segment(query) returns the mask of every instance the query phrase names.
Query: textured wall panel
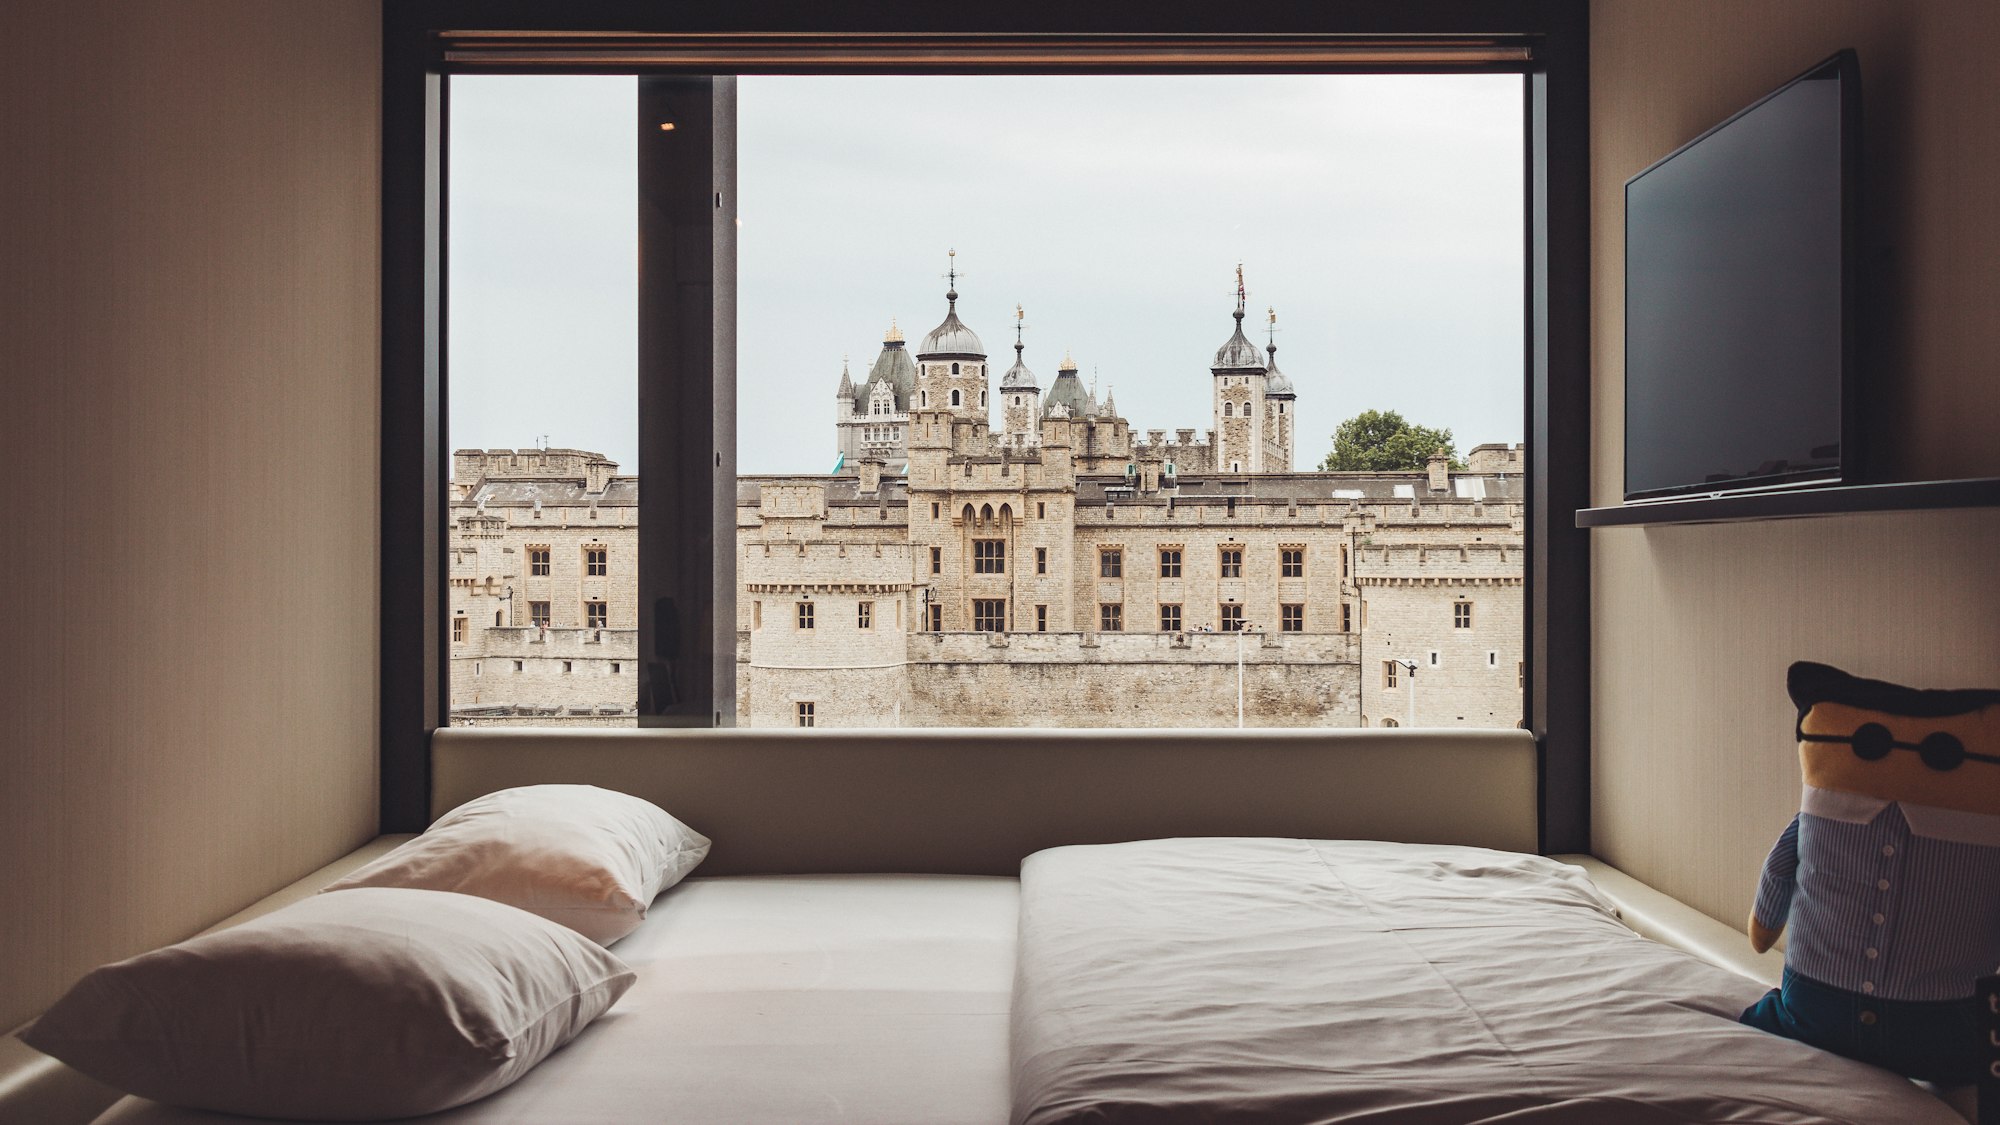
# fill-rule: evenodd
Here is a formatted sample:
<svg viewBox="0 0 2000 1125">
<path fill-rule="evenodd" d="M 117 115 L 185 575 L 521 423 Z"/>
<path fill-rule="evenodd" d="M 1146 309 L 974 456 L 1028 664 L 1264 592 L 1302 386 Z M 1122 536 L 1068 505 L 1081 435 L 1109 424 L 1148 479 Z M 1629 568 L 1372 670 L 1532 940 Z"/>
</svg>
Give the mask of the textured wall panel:
<svg viewBox="0 0 2000 1125">
<path fill-rule="evenodd" d="M 1821 659 L 1860 673 L 1929 686 L 2000 686 L 2000 513 L 1988 510 L 1593 532 L 1593 850 L 1610 862 L 1722 920 L 1741 926 L 1765 849 L 1797 806 L 1798 775 L 1782 674 L 1793 658 Z M 1709 0 L 1671 4 L 1605 0 L 1592 4 L 1593 346 L 1593 501 L 1614 504 L 1622 493 L 1622 186 L 1627 177 L 1841 46 L 1859 50 L 1865 98 L 1868 416 L 1893 480 L 2000 475 L 2000 312 L 2000 84 L 1991 81 L 1991 60 L 2000 50 L 2000 7 L 1980 0 L 1766 0 L 1756 5 Z"/>
<path fill-rule="evenodd" d="M 0 180 L 0 408 L 11 480 L 5 572 L 13 628 L 0 651 L 0 713 L 5 773 L 0 792 L 0 1028 L 25 1020 L 89 967 L 192 933 L 364 841 L 375 831 L 379 106 L 379 2 L 29 2 L 0 9 L 0 41 L 16 47 L 0 74 L 0 107 L 12 170 Z"/>
</svg>

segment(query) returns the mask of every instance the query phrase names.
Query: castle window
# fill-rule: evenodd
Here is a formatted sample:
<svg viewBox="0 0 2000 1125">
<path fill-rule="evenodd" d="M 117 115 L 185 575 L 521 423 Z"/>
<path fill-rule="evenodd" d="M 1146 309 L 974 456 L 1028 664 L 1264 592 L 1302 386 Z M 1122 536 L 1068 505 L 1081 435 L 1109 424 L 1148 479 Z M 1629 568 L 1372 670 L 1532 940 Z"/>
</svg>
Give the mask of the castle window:
<svg viewBox="0 0 2000 1125">
<path fill-rule="evenodd" d="M 1122 603 L 1101 603 L 1100 608 L 1100 631 L 1109 632 L 1123 630 L 1123 608 Z"/>
<path fill-rule="evenodd" d="M 1399 675 L 1401 671 L 1401 665 L 1396 660 L 1387 660 L 1382 662 L 1383 678 L 1382 686 L 1386 689 L 1396 689 L 1399 685 Z"/>
<path fill-rule="evenodd" d="M 1219 555 L 1220 569 L 1220 577 L 1226 579 L 1241 578 L 1243 551 L 1241 547 L 1222 547 Z"/>
<path fill-rule="evenodd" d="M 524 671 L 524 662 L 521 660 L 513 660 L 513 672 L 520 673 Z"/>
<path fill-rule="evenodd" d="M 975 599 L 972 604 L 973 612 L 973 629 L 979 632 L 1005 632 L 1005 599 Z"/>
<path fill-rule="evenodd" d="M 753 600 L 752 605 L 752 625 L 753 629 L 761 629 L 761 611 L 762 605 L 761 600 Z"/>
<path fill-rule="evenodd" d="M 1282 604 L 1280 608 L 1281 631 L 1289 633 L 1299 633 L 1304 631 L 1304 604 Z"/>
<path fill-rule="evenodd" d="M 585 550 L 586 575 L 593 577 L 604 577 L 608 571 L 608 565 L 607 561 L 608 549 L 602 546 L 587 546 Z"/>
<path fill-rule="evenodd" d="M 1457 629 L 1471 629 L 1473 622 L 1473 603 L 1467 599 L 1453 603 L 1453 627 Z"/>
<path fill-rule="evenodd" d="M 1035 608 L 1036 612 L 1036 631 L 1041 632 L 1046 632 L 1048 627 L 1048 605 L 1039 603 Z"/>
<path fill-rule="evenodd" d="M 932 502 L 931 507 L 931 518 L 934 520 L 941 518 L 941 506 L 939 502 Z"/>
<path fill-rule="evenodd" d="M 1348 633 L 1353 631 L 1353 606 L 1349 603 L 1343 603 L 1340 607 L 1340 632 Z"/>
<path fill-rule="evenodd" d="M 529 546 L 528 551 L 531 576 L 548 576 L 550 572 L 550 548 L 546 546 Z"/>
<path fill-rule="evenodd" d="M 586 628 L 601 629 L 606 627 L 608 622 L 607 603 L 601 600 L 585 601 Z"/>
<path fill-rule="evenodd" d="M 503 625 L 503 611 L 496 611 L 494 617 L 494 627 L 498 628 Z"/>
<path fill-rule="evenodd" d="M 942 632 L 942 604 L 933 604 L 928 607 L 928 629 L 933 632 Z"/>
<path fill-rule="evenodd" d="M 550 624 L 550 601 L 530 601 L 529 606 L 531 625 L 540 628 L 547 628 Z"/>
<path fill-rule="evenodd" d="M 573 670 L 573 666 L 571 661 L 565 660 L 561 662 L 561 672 L 564 674 L 570 674 Z"/>
<path fill-rule="evenodd" d="M 1280 576 L 1286 578 L 1299 578 L 1304 576 L 1305 549 L 1301 547 L 1288 547 L 1280 549 Z"/>
<path fill-rule="evenodd" d="M 1178 604 L 1160 604 L 1159 609 L 1159 629 L 1163 632 L 1179 632 L 1182 628 L 1182 606 Z"/>
<path fill-rule="evenodd" d="M 815 628 L 815 610 L 814 603 L 807 601 L 796 603 L 796 616 L 797 628 L 801 630 L 811 630 Z"/>
<path fill-rule="evenodd" d="M 1225 603 L 1219 606 L 1219 618 L 1222 632 L 1240 632 L 1245 628 L 1244 608 L 1241 604 Z"/>
<path fill-rule="evenodd" d="M 941 574 L 941 547 L 935 546 L 930 547 L 930 570 L 932 574 Z"/>
<path fill-rule="evenodd" d="M 1341 570 L 1341 576 L 1344 578 L 1350 577 L 1350 559 L 1348 549 L 1344 546 L 1340 548 Z"/>
<path fill-rule="evenodd" d="M 1225 417 L 1234 417 L 1234 406 L 1233 402 L 1224 402 L 1224 409 Z"/>
<path fill-rule="evenodd" d="M 974 555 L 974 572 L 981 574 L 999 574 L 1005 572 L 1005 541 L 1001 539 L 979 539 L 973 541 Z"/>
<path fill-rule="evenodd" d="M 801 728 L 815 727 L 815 716 L 816 706 L 814 702 L 808 701 L 800 701 L 795 704 L 796 725 Z"/>
<path fill-rule="evenodd" d="M 1122 578 L 1122 548 L 1112 547 L 1100 549 L 1100 578 Z"/>
<path fill-rule="evenodd" d="M 960 374 L 960 364 L 956 362 L 951 364 L 950 369 L 952 375 L 956 375 Z M 956 393 L 954 393 L 954 405 L 956 405 Z"/>
<path fill-rule="evenodd" d="M 1159 577 L 1164 578 L 1182 578 L 1182 550 L 1178 548 L 1164 548 L 1159 549 Z"/>
<path fill-rule="evenodd" d="M 981 397 L 981 406 L 984 407 L 988 405 L 988 392 L 982 388 Z"/>
<path fill-rule="evenodd" d="M 621 664 L 618 662 L 612 662 L 610 665 L 610 674 L 616 675 L 621 673 Z"/>
<path fill-rule="evenodd" d="M 466 640 L 467 630 L 467 619 L 463 616 L 455 616 L 452 621 L 452 642 L 457 643 L 462 643 Z"/>
<path fill-rule="evenodd" d="M 924 407 L 928 407 L 928 391 L 920 391 L 920 405 Z M 931 432 L 927 423 L 927 434 Z"/>
<path fill-rule="evenodd" d="M 960 389 L 953 389 L 951 392 L 950 404 L 954 407 L 962 406 L 962 398 Z"/>
<path fill-rule="evenodd" d="M 473 675 L 476 677 L 482 674 L 482 662 L 475 662 L 473 665 Z"/>
<path fill-rule="evenodd" d="M 1046 502 L 1037 501 L 1037 519 L 1046 519 Z"/>
<path fill-rule="evenodd" d="M 1035 573 L 1039 575 L 1047 574 L 1047 547 L 1035 547 Z"/>
<path fill-rule="evenodd" d="M 864 630 L 872 629 L 872 624 L 874 605 L 874 601 L 859 601 L 857 607 L 857 628 Z"/>
<path fill-rule="evenodd" d="M 1380 726 L 1383 728 L 1398 728 L 1400 725 L 1396 719 L 1386 717 L 1381 720 Z"/>
</svg>

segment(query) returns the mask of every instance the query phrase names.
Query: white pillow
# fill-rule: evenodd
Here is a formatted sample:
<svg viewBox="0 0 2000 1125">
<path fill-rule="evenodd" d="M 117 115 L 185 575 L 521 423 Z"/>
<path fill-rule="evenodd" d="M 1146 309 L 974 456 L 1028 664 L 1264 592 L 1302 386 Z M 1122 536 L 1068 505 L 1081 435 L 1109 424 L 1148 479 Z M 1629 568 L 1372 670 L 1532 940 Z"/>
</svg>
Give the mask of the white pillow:
<svg viewBox="0 0 2000 1125">
<path fill-rule="evenodd" d="M 328 892 L 367 886 L 391 886 L 453 891 L 504 902 L 565 925 L 607 946 L 638 926 L 656 895 L 679 881 L 705 857 L 712 842 L 643 798 L 592 786 L 551 784 L 508 789 L 477 798 L 448 813 L 423 834 L 327 887 Z"/>
<path fill-rule="evenodd" d="M 251 1116 L 320 1120 L 379 1120 L 434 1112 L 484 1097 L 511 1084 L 609 1008 L 636 978 L 614 955 L 569 930 L 511 907 L 470 896 L 418 890 L 366 889 L 308 898 L 250 922 L 93 970 L 22 1036 L 28 1044 L 117 1089 L 175 1105 Z"/>
</svg>

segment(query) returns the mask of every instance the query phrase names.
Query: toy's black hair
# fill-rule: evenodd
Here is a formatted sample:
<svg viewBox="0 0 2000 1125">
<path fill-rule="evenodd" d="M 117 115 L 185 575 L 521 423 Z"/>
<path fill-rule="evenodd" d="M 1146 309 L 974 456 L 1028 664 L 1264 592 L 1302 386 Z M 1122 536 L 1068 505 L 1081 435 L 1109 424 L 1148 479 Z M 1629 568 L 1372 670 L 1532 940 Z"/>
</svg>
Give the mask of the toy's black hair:
<svg viewBox="0 0 2000 1125">
<path fill-rule="evenodd" d="M 1798 709 L 1800 721 L 1815 703 L 1830 702 L 1893 715 L 1921 718 L 1936 718 L 1969 713 L 2000 704 L 2000 690 L 1966 689 L 1955 690 L 1915 689 L 1885 682 L 1857 677 L 1827 665 L 1802 660 L 1791 665 L 1787 678 L 1789 695 Z"/>
</svg>

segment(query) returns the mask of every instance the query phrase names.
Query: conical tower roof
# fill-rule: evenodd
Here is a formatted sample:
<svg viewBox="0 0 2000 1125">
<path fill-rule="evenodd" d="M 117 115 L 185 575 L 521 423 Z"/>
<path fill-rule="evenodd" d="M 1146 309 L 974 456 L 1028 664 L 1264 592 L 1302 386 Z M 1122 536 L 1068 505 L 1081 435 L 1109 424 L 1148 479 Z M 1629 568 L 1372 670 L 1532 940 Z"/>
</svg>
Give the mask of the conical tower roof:
<svg viewBox="0 0 2000 1125">
<path fill-rule="evenodd" d="M 1044 399 L 1043 412 L 1045 417 L 1057 413 L 1056 407 L 1062 408 L 1061 413 L 1067 416 L 1080 418 L 1089 414 L 1091 409 L 1090 396 L 1078 377 L 1076 365 L 1066 352 L 1056 379 Z"/>
</svg>

